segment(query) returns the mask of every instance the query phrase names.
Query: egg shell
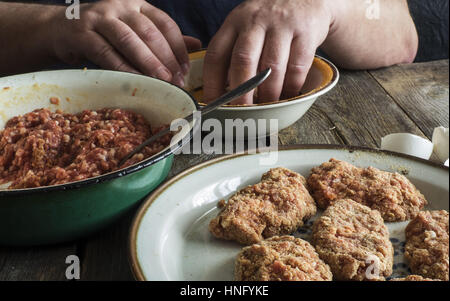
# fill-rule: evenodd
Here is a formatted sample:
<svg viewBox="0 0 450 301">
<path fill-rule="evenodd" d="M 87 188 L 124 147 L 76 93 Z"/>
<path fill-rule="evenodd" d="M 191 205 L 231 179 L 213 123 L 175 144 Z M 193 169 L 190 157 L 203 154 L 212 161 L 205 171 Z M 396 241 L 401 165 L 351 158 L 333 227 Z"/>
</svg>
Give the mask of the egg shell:
<svg viewBox="0 0 450 301">
<path fill-rule="evenodd" d="M 438 127 L 434 129 L 434 130 L 432 138 L 432 141 L 434 145 L 434 152 L 437 156 L 441 162 L 443 162 L 449 158 L 449 128 L 439 127 Z"/>
<path fill-rule="evenodd" d="M 423 138 L 419 136 L 407 133 L 394 133 L 386 136 L 382 138 L 381 143 L 381 149 L 386 150 L 397 152 L 417 157 L 424 159 L 429 159 L 433 151 L 433 143 L 427 139 Z"/>
</svg>

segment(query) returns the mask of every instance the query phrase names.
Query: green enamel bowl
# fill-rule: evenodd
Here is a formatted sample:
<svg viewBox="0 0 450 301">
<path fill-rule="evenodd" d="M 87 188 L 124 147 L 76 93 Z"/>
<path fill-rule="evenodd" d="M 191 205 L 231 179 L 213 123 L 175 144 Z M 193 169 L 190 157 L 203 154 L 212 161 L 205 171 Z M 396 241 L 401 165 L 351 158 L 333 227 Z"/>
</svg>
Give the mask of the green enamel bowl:
<svg viewBox="0 0 450 301">
<path fill-rule="evenodd" d="M 173 160 L 173 154 L 192 138 L 193 130 L 190 124 L 181 130 L 172 140 L 171 145 L 159 153 L 135 165 L 100 176 L 66 184 L 28 189 L 8 190 L 6 185 L 0 186 L 0 245 L 20 245 L 25 246 L 51 244 L 78 239 L 106 227 L 135 207 L 137 203 L 164 181 L 170 170 Z M 174 119 L 185 117 L 197 109 L 197 104 L 187 92 L 169 83 L 148 77 L 127 73 L 99 70 L 64 70 L 56 71 L 40 72 L 0 78 L 0 130 L 10 118 L 41 108 L 48 108 L 53 111 L 59 109 L 68 113 L 77 113 L 86 109 L 92 110 L 104 108 L 122 108 L 142 114 L 153 127 L 168 124 Z M 58 104 L 51 104 L 50 97 L 59 99 Z"/>
</svg>

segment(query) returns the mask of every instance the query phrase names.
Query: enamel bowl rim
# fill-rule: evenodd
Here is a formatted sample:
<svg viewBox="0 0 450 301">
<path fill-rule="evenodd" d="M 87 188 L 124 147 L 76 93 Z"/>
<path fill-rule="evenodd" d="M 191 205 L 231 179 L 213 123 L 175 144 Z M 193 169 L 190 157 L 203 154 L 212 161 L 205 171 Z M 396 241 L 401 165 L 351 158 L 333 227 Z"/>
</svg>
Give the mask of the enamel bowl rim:
<svg viewBox="0 0 450 301">
<path fill-rule="evenodd" d="M 238 157 L 250 155 L 248 152 L 222 156 L 201 163 L 188 168 L 171 178 L 155 190 L 147 197 L 146 197 L 137 210 L 130 227 L 128 241 L 128 259 L 134 278 L 139 281 L 146 281 L 152 279 L 146 279 L 137 256 L 137 236 L 143 219 L 147 212 L 156 199 L 167 189 L 181 179 L 204 168 L 208 167 L 217 163 L 233 159 Z M 316 149 L 335 150 L 342 150 L 352 152 L 359 151 L 398 157 L 411 160 L 416 162 L 425 164 L 431 167 L 440 169 L 449 172 L 449 167 L 438 163 L 409 155 L 390 151 L 361 146 L 355 146 L 331 144 L 296 144 L 294 145 L 280 146 L 278 151 L 303 150 L 312 150 Z M 257 154 L 265 151 L 256 151 Z"/>
<path fill-rule="evenodd" d="M 158 162 L 165 159 L 170 156 L 193 138 L 194 126 L 192 126 L 188 133 L 185 136 L 181 137 L 177 144 L 171 147 L 169 146 L 158 153 L 148 158 L 133 165 L 111 172 L 99 176 L 88 178 L 83 180 L 56 185 L 22 189 L 0 190 L 0 197 L 7 196 L 17 196 L 35 193 L 43 193 L 76 189 L 101 183 L 132 174 L 157 163 Z M 177 89 L 182 91 L 194 105 L 196 110 L 200 108 L 199 104 L 189 92 L 167 81 L 138 74 L 116 71 L 97 69 L 90 69 L 86 70 L 80 69 L 64 69 L 62 70 L 56 70 L 33 72 L 9 76 L 0 78 L 0 80 L 11 79 L 16 77 L 29 76 L 36 74 L 55 73 L 61 72 L 86 73 L 101 73 L 122 74 L 123 76 L 134 77 L 142 77 L 146 79 L 168 84 L 171 89 Z M 183 139 L 188 135 L 190 139 Z"/>
</svg>

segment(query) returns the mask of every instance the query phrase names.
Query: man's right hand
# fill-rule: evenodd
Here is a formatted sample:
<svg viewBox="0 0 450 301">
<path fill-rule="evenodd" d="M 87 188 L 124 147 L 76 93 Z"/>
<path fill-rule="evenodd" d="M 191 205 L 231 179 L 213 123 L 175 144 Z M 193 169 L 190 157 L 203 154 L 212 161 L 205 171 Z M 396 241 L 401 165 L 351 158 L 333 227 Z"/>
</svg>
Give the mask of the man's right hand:
<svg viewBox="0 0 450 301">
<path fill-rule="evenodd" d="M 60 10 L 55 16 L 52 26 L 52 49 L 58 59 L 70 64 L 77 63 L 87 59 L 101 67 L 107 69 L 129 72 L 139 73 L 165 80 L 184 87 L 184 76 L 189 70 L 188 48 L 201 48 L 200 40 L 191 37 L 183 36 L 177 24 L 165 13 L 149 4 L 144 0 L 129 0 L 125 1 L 113 0 L 104 0 L 94 3 L 80 5 L 80 19 L 66 19 L 64 10 Z"/>
</svg>

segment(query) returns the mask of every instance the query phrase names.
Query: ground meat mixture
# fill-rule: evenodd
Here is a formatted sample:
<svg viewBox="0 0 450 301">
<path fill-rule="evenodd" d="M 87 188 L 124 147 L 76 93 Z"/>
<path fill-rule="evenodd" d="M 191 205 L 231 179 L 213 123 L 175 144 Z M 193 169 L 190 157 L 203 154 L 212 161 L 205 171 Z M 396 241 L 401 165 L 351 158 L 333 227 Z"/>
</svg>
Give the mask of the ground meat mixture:
<svg viewBox="0 0 450 301">
<path fill-rule="evenodd" d="M 337 201 L 327 208 L 321 217 L 314 222 L 312 236 L 312 243 L 315 247 L 321 259 L 330 266 L 332 272 L 335 280 L 354 280 L 358 281 L 369 280 L 382 280 L 392 274 L 394 249 L 389 239 L 389 233 L 379 212 L 368 207 L 348 199 Z M 378 265 L 378 276 L 376 270 L 374 264 Z"/>
<path fill-rule="evenodd" d="M 226 203 L 223 199 L 218 205 L 224 209 L 209 223 L 209 228 L 212 234 L 217 237 L 228 240 L 234 240 L 240 243 L 249 245 L 260 241 L 266 238 L 278 235 L 290 234 L 303 224 L 304 219 L 308 219 L 316 213 L 316 206 L 314 201 L 305 187 L 305 179 L 299 174 L 284 168 L 275 168 L 264 174 L 260 183 L 246 187 L 235 194 Z"/>
<path fill-rule="evenodd" d="M 329 162 L 324 163 L 318 167 L 312 169 L 311 174 L 307 180 L 309 190 L 316 201 L 319 207 L 325 209 L 333 202 L 340 199 L 351 199 L 357 202 L 365 205 L 380 212 L 385 221 L 392 222 L 404 221 L 413 218 L 427 203 L 426 199 L 406 177 L 397 173 L 392 173 L 380 170 L 372 167 L 364 168 L 358 168 L 346 162 L 340 161 L 332 158 Z"/>
<path fill-rule="evenodd" d="M 441 281 L 437 279 L 423 278 L 422 276 L 416 275 L 409 275 L 409 276 L 402 278 L 396 278 L 389 280 L 392 281 Z"/>
<path fill-rule="evenodd" d="M 307 242 L 301 239 L 290 236 L 274 237 L 269 239 L 245 248 L 238 254 L 235 266 L 235 280 L 240 281 L 332 281 L 332 275 L 329 266 L 322 261 L 312 246 Z"/>
<path fill-rule="evenodd" d="M 444 210 L 439 211 L 424 211 L 419 213 L 416 218 L 411 221 L 406 228 L 405 233 L 406 237 L 405 256 L 409 263 L 411 269 L 413 273 L 418 274 L 424 277 L 449 281 L 449 213 Z"/>
<path fill-rule="evenodd" d="M 132 150 L 161 129 L 152 129 L 143 116 L 121 109 L 104 109 L 96 111 L 86 110 L 76 115 L 66 114 L 60 111 L 52 112 L 47 109 L 39 109 L 21 116 L 15 117 L 8 121 L 4 129 L 0 131 L 0 184 L 12 182 L 9 188 L 14 189 L 28 188 L 60 184 L 81 180 L 117 170 L 119 161 Z M 146 148 L 141 152 L 126 162 L 125 166 L 133 164 L 160 151 L 170 143 L 171 135 L 167 135 Z"/>
</svg>

